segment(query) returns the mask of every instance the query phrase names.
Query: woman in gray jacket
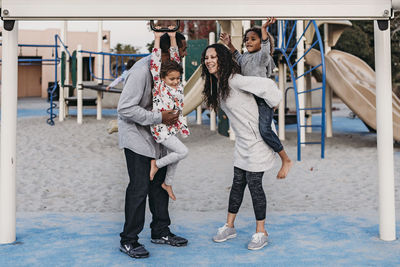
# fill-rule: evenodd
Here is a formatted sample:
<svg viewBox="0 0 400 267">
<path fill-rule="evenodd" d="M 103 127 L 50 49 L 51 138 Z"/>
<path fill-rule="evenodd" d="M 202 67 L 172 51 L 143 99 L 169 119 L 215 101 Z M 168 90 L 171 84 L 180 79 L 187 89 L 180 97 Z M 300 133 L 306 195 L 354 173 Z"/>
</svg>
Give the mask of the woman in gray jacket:
<svg viewBox="0 0 400 267">
<path fill-rule="evenodd" d="M 248 184 L 252 199 L 256 220 L 256 231 L 248 245 L 248 249 L 257 250 L 267 245 L 267 232 L 265 228 L 266 206 L 266 199 L 262 184 L 263 173 L 271 169 L 276 158 L 275 153 L 263 140 L 260 134 L 258 124 L 258 108 L 253 95 L 265 100 L 269 106 L 277 106 L 283 96 L 273 80 L 261 77 L 242 76 L 238 64 L 233 60 L 232 53 L 223 44 L 215 44 L 207 47 L 202 56 L 202 75 L 205 80 L 205 85 L 203 93 L 207 106 L 215 110 L 221 108 L 229 117 L 231 126 L 236 136 L 234 155 L 234 176 L 229 199 L 227 222 L 223 227 L 219 228 L 217 234 L 212 238 L 216 242 L 222 242 L 237 236 L 234 226 L 234 222 L 242 201 L 245 188 Z M 273 123 L 271 128 L 275 131 Z"/>
</svg>

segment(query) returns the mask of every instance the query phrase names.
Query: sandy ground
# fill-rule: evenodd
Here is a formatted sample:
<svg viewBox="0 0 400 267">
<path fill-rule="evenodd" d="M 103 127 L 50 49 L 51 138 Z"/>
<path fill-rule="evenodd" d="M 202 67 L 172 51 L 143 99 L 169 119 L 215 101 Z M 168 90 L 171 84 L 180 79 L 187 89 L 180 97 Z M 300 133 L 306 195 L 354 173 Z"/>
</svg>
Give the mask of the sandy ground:
<svg viewBox="0 0 400 267">
<path fill-rule="evenodd" d="M 54 212 L 123 212 L 125 191 L 128 181 L 125 159 L 122 151 L 118 147 L 118 134 L 109 135 L 106 130 L 108 122 L 113 118 L 107 117 L 99 122 L 93 117 L 84 117 L 84 125 L 77 125 L 74 117 L 61 123 L 57 121 L 54 127 L 48 126 L 42 117 L 18 119 L 17 134 L 17 211 L 23 212 L 49 211 Z M 275 177 L 279 166 L 279 159 L 275 168 L 264 175 L 264 188 L 267 195 L 269 212 L 311 212 L 367 214 L 376 212 L 378 208 L 378 181 L 376 135 L 365 133 L 337 133 L 334 138 L 326 140 L 326 159 L 320 159 L 320 146 L 309 146 L 304 149 L 301 162 L 296 162 L 287 179 L 278 181 Z M 233 173 L 232 159 L 234 143 L 226 138 L 208 130 L 208 126 L 191 125 L 192 136 L 184 140 L 190 151 L 189 155 L 178 167 L 174 188 L 177 198 L 175 202 L 171 200 L 170 211 L 218 211 L 225 212 Z M 400 214 L 400 147 L 396 146 L 394 154 L 397 216 Z M 296 132 L 287 132 L 287 140 L 283 143 L 292 160 L 296 160 Z M 247 189 L 241 210 L 252 211 L 252 206 L 250 196 Z"/>
</svg>

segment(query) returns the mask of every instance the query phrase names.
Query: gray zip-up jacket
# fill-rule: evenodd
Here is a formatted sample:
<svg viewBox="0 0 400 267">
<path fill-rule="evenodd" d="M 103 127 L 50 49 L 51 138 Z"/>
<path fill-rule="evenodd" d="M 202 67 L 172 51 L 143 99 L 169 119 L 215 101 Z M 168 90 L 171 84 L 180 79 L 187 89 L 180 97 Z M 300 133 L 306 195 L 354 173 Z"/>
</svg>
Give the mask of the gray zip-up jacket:
<svg viewBox="0 0 400 267">
<path fill-rule="evenodd" d="M 152 112 L 152 76 L 149 69 L 150 63 L 150 55 L 136 62 L 129 71 L 124 83 L 124 87 L 119 100 L 118 107 L 118 120 L 119 142 L 120 148 L 127 148 L 138 154 L 152 158 L 160 158 L 160 145 L 155 142 L 150 132 L 150 125 L 157 124 L 162 122 L 162 116 L 161 112 Z"/>
<path fill-rule="evenodd" d="M 229 79 L 229 86 L 231 90 L 229 95 L 225 100 L 221 101 L 221 108 L 228 116 L 232 128 L 235 134 L 234 166 L 247 171 L 256 172 L 262 172 L 272 168 L 275 160 L 275 153 L 263 140 L 260 134 L 258 125 L 259 123 L 258 108 L 253 94 L 263 99 L 271 106 L 277 106 L 281 100 L 282 94 L 274 81 L 268 78 L 249 76 L 243 76 L 239 74 L 234 74 Z M 276 132 L 273 120 L 271 125 L 274 132 Z"/>
</svg>

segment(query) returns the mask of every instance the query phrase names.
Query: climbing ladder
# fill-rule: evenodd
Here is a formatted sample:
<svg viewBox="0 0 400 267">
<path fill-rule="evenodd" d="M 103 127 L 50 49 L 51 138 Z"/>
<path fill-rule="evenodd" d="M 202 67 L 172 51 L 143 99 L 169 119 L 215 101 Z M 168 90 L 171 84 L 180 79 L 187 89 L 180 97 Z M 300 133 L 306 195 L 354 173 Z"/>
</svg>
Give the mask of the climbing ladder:
<svg viewBox="0 0 400 267">
<path fill-rule="evenodd" d="M 326 83 L 325 72 L 325 66 L 323 42 L 316 21 L 306 21 L 305 27 L 296 21 L 279 21 L 278 29 L 280 29 L 281 38 L 277 46 L 276 50 L 280 52 L 285 60 L 290 72 L 295 94 L 297 121 L 297 160 L 301 161 L 301 148 L 306 145 L 317 144 L 321 145 L 321 158 L 324 158 L 325 134 L 325 87 Z M 298 65 L 305 59 L 307 55 L 313 49 L 319 49 L 321 57 L 321 63 L 305 71 L 299 71 Z M 316 68 L 322 73 L 322 82 L 320 86 L 313 88 L 311 82 L 309 88 L 305 88 L 298 83 L 303 81 L 306 76 L 311 74 Z M 304 96 L 315 91 L 322 91 L 321 98 L 321 105 L 316 107 L 304 103 Z M 314 140 L 306 141 L 305 128 L 315 128 L 320 129 L 320 140 Z M 318 124 L 314 124 L 310 121 L 306 123 L 304 118 L 306 113 L 310 115 L 314 111 L 321 111 L 321 120 Z M 308 38 L 306 47 L 304 50 L 304 39 Z M 303 33 L 299 35 L 299 30 Z M 293 57 L 297 54 L 297 58 Z"/>
</svg>

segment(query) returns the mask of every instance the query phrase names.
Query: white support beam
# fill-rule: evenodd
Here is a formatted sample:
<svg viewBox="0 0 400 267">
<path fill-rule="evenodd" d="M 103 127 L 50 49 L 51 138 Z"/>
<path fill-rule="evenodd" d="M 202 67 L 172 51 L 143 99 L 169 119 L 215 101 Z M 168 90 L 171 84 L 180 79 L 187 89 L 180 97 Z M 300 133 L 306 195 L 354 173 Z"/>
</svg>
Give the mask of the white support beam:
<svg viewBox="0 0 400 267">
<path fill-rule="evenodd" d="M 68 92 L 68 87 L 65 87 L 61 86 L 61 81 L 60 79 L 59 88 L 59 121 L 61 122 L 64 120 L 65 116 L 65 88 Z M 61 38 L 65 45 L 67 45 L 66 39 L 68 28 L 68 23 L 67 21 L 63 21 L 61 29 Z M 69 69 L 69 67 L 67 63 L 69 58 L 69 57 L 63 46 L 61 46 L 61 51 L 65 52 L 66 58 L 66 63 L 65 61 L 66 66 L 65 71 L 66 71 L 65 75 L 67 73 L 67 69 Z M 69 84 L 69 76 L 66 75 L 65 78 L 64 84 Z"/>
<path fill-rule="evenodd" d="M 392 0 L 279 0 L 230 1 L 227 9 L 227 2 L 223 0 L 172 0 L 168 1 L 160 0 L 145 1 L 137 0 L 88 0 L 84 1 L 80 0 L 2 0 L 2 16 L 6 19 L 20 19 L 31 20 L 38 19 L 71 20 L 75 19 L 80 20 L 135 19 L 144 20 L 151 19 L 217 19 L 221 20 L 264 19 L 268 17 L 274 17 L 281 19 L 389 19 L 391 15 Z"/>
<path fill-rule="evenodd" d="M 82 74 L 83 68 L 83 60 L 81 51 L 83 46 L 79 45 L 77 47 L 77 122 L 78 124 L 82 124 L 83 120 L 83 76 L 82 78 L 83 72 Z"/>
<path fill-rule="evenodd" d="M 103 68 L 103 56 L 99 54 L 98 54 L 96 59 L 97 61 L 97 70 L 98 84 L 104 83 L 103 82 L 104 75 Z M 98 28 L 97 41 L 98 41 L 97 48 L 97 52 L 103 52 L 103 22 L 99 20 L 98 24 Z M 102 93 L 101 91 L 97 91 L 96 110 L 98 111 L 96 112 L 97 116 L 96 115 L 97 120 L 101 120 L 102 118 Z"/>
<path fill-rule="evenodd" d="M 333 136 L 332 113 L 332 104 L 333 92 L 329 85 L 329 84 L 326 83 L 325 90 L 325 100 L 326 120 L 326 137 L 329 138 Z M 329 24 L 324 24 L 324 47 L 325 55 L 326 55 L 330 52 L 331 48 L 329 44 Z"/>
<path fill-rule="evenodd" d="M 394 183 L 393 132 L 392 103 L 391 54 L 390 22 L 387 29 L 382 31 L 378 27 L 376 20 L 374 26 L 375 52 L 376 88 L 376 110 L 377 132 L 378 171 L 379 179 L 379 230 L 381 239 L 387 241 L 392 241 L 396 240 L 395 196 Z"/>
<path fill-rule="evenodd" d="M 297 92 L 303 92 L 305 89 L 305 80 L 303 75 L 304 73 L 305 62 L 303 56 L 305 51 L 304 46 L 305 44 L 304 37 L 305 36 L 301 37 L 303 33 L 304 29 L 304 23 L 301 19 L 297 21 L 296 30 L 297 40 L 301 39 L 297 46 L 297 60 L 299 60 L 297 67 L 297 77 L 299 77 L 296 82 L 297 82 Z M 300 125 L 305 125 L 305 109 L 304 111 L 305 103 L 305 98 L 304 93 L 298 94 L 298 103 L 300 111 L 298 115 L 299 117 Z M 306 141 L 305 134 L 305 127 L 300 127 L 300 140 L 302 144 Z M 305 147 L 305 143 L 300 146 Z"/>
<path fill-rule="evenodd" d="M 16 239 L 16 138 L 17 116 L 18 73 L 18 22 L 15 22 L 14 29 L 10 31 L 3 30 L 2 59 L 2 77 L 1 100 L 1 125 L 0 180 L 0 244 L 13 243 Z"/>
<path fill-rule="evenodd" d="M 214 109 L 210 109 L 210 130 L 212 131 L 216 131 L 217 124 L 216 123 L 216 111 L 215 113 Z M 209 35 L 209 45 L 211 45 L 215 43 L 215 34 L 214 32 L 210 32 Z"/>
</svg>

